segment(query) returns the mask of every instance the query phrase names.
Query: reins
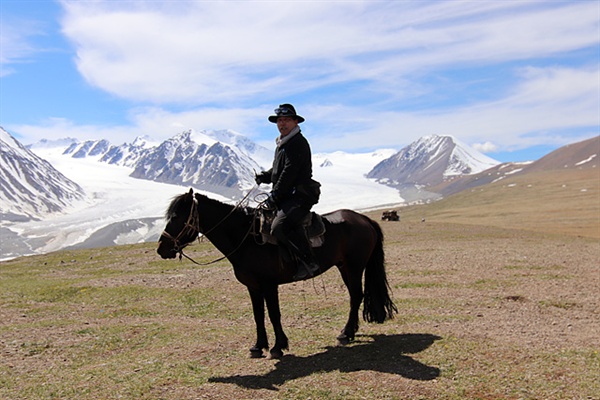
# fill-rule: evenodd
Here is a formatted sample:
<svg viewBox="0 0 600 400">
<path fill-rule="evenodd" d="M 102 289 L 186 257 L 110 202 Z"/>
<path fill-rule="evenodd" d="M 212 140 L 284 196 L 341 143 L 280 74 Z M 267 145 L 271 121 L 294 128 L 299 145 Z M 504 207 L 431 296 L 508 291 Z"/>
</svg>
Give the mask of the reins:
<svg viewBox="0 0 600 400">
<path fill-rule="evenodd" d="M 204 263 L 199 263 L 184 253 L 183 249 L 189 245 L 193 240 L 181 246 L 179 244 L 179 240 L 181 236 L 188 233 L 188 229 L 192 229 L 190 233 L 197 235 L 201 233 L 205 236 L 217 228 L 243 204 L 258 186 L 255 186 L 233 207 L 231 211 L 216 224 L 206 232 L 201 231 L 197 199 L 194 196 L 189 217 L 180 233 L 175 238 L 166 231 L 163 231 L 163 235 L 173 241 L 175 252 L 180 254 L 179 255 L 180 262 L 183 256 L 197 265 L 204 266 L 213 264 L 227 258 L 236 252 L 240 248 L 252 231 L 254 227 L 254 223 L 251 223 L 249 228 L 240 242 L 231 252 L 217 259 Z"/>
<path fill-rule="evenodd" d="M 183 235 L 188 233 L 188 230 L 191 230 L 191 233 L 199 232 L 199 215 L 197 211 L 197 201 L 194 197 L 193 200 L 189 216 L 183 228 L 175 238 L 165 230 L 163 231 L 162 235 L 173 241 L 175 251 L 179 252 L 189 244 L 189 243 L 179 246 L 179 240 Z"/>
</svg>

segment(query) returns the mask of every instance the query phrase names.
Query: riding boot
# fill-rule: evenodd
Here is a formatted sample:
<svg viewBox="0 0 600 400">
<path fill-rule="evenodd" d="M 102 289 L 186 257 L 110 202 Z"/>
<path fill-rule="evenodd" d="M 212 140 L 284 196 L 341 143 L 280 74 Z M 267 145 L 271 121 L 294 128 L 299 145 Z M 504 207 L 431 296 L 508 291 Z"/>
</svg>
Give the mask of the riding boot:
<svg viewBox="0 0 600 400">
<path fill-rule="evenodd" d="M 294 280 L 304 280 L 313 277 L 320 269 L 312 250 L 309 240 L 303 227 L 288 233 L 288 243 L 298 258 L 297 271 L 294 276 Z"/>
</svg>

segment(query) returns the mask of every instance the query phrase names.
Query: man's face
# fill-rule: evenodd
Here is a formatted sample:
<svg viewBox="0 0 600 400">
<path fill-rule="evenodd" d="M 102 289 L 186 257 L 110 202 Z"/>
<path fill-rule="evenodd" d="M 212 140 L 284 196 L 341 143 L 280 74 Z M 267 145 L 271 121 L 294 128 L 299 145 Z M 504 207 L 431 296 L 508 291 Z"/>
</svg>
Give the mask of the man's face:
<svg viewBox="0 0 600 400">
<path fill-rule="evenodd" d="M 284 137 L 288 135 L 298 124 L 297 120 L 295 118 L 289 117 L 278 117 L 277 120 L 277 127 L 280 133 L 281 137 Z"/>
</svg>

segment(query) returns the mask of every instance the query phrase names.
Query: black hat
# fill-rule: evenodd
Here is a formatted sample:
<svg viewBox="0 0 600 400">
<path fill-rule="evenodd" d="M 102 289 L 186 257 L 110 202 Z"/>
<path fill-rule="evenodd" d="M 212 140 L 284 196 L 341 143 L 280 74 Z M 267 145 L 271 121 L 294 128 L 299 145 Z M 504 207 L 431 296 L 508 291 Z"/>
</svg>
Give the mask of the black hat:
<svg viewBox="0 0 600 400">
<path fill-rule="evenodd" d="M 268 117 L 268 120 L 273 123 L 277 122 L 278 117 L 292 117 L 296 119 L 300 124 L 306 120 L 301 116 L 297 115 L 295 108 L 290 104 L 282 104 L 274 110 L 275 114 Z"/>
</svg>

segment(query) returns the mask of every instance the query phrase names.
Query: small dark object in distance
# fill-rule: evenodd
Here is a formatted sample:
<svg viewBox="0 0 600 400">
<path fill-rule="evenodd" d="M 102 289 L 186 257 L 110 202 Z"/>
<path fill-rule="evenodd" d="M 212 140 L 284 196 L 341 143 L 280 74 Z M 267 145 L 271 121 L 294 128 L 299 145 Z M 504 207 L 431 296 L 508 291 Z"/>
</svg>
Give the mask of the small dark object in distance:
<svg viewBox="0 0 600 400">
<path fill-rule="evenodd" d="M 383 211 L 381 219 L 383 220 L 394 221 L 398 221 L 401 219 L 400 218 L 396 210 L 390 210 L 388 211 Z"/>
</svg>

